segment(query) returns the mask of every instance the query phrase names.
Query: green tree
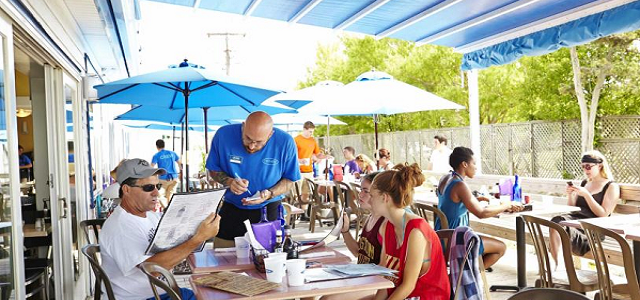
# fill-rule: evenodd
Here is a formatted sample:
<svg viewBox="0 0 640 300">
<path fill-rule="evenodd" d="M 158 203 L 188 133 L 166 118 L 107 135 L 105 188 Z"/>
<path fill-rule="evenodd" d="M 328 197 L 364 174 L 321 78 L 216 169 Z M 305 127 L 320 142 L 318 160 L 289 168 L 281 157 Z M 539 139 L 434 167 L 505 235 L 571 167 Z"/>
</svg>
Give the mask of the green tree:
<svg viewBox="0 0 640 300">
<path fill-rule="evenodd" d="M 361 73 L 374 69 L 386 72 L 398 79 L 465 106 L 468 101 L 467 88 L 460 71 L 461 55 L 454 52 L 449 48 L 431 45 L 416 46 L 414 43 L 386 38 L 379 40 L 369 37 L 362 38 L 343 36 L 339 44 L 321 46 L 318 51 L 316 65 L 309 69 L 307 79 L 299 84 L 300 88 L 310 86 L 322 80 L 334 80 L 346 83 L 353 81 Z M 581 118 L 580 106 L 576 104 L 576 95 L 570 49 L 561 49 L 555 52 L 536 57 L 525 57 L 511 64 L 491 67 L 481 71 L 479 77 L 481 123 L 485 124 L 539 120 L 559 120 Z M 607 37 L 578 47 L 576 52 L 581 64 L 580 75 L 583 85 L 582 90 L 586 98 L 593 99 L 599 72 L 606 67 L 606 75 L 599 93 L 596 115 L 611 115 L 638 114 L 640 107 L 640 56 L 638 52 L 640 31 Z M 381 116 L 379 126 L 380 132 L 463 126 L 468 125 L 468 110 L 455 111 L 432 111 Z M 373 122 L 371 117 L 355 116 L 337 116 L 349 126 L 331 126 L 331 134 L 373 133 Z M 317 134 L 325 134 L 327 129 L 321 126 L 317 130 Z"/>
</svg>

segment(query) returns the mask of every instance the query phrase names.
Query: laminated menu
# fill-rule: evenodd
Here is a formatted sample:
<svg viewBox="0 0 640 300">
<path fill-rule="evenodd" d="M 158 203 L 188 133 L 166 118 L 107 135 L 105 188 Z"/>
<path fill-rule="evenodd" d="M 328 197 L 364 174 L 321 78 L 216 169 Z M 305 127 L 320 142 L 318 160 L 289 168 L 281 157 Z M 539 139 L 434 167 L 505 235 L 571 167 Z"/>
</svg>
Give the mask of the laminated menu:
<svg viewBox="0 0 640 300">
<path fill-rule="evenodd" d="M 194 282 L 199 285 L 221 290 L 250 297 L 278 288 L 281 284 L 269 282 L 269 281 L 231 272 L 218 272 L 220 273 L 215 273 L 195 279 Z"/>
<path fill-rule="evenodd" d="M 338 220 L 331 231 L 321 240 L 314 244 L 310 246 L 304 246 L 300 249 L 300 253 L 309 251 L 313 249 L 328 245 L 339 238 L 343 225 L 344 221 L 343 217 L 342 217 L 346 210 L 346 207 L 343 207 L 339 215 Z"/>
<path fill-rule="evenodd" d="M 165 210 L 160 220 L 153 237 L 145 253 L 147 255 L 151 255 L 171 249 L 185 242 L 195 235 L 200 224 L 203 221 L 212 213 L 217 211 L 227 188 L 191 193 L 185 193 L 173 194 L 171 201 Z M 204 247 L 204 243 L 196 250 L 201 252 Z"/>
</svg>

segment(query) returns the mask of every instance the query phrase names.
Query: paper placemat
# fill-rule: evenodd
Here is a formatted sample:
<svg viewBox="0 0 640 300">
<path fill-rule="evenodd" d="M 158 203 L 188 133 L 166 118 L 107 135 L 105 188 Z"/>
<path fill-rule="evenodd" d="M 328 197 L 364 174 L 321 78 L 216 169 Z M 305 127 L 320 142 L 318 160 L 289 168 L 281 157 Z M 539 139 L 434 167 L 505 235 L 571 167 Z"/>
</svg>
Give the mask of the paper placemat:
<svg viewBox="0 0 640 300">
<path fill-rule="evenodd" d="M 269 282 L 269 281 L 231 272 L 220 272 L 205 276 L 204 276 L 194 280 L 196 284 L 213 288 L 250 297 L 256 295 L 278 288 L 280 284 Z"/>
</svg>

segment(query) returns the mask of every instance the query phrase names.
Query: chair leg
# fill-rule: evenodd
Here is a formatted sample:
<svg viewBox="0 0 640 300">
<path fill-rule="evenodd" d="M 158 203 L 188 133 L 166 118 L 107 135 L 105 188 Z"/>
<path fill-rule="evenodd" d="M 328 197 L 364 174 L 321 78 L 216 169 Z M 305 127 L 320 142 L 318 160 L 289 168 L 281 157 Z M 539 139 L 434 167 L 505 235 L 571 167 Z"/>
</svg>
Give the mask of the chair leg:
<svg viewBox="0 0 640 300">
<path fill-rule="evenodd" d="M 44 295 L 44 299 L 49 299 L 49 284 L 50 278 L 49 273 L 49 269 L 50 268 L 46 267 L 44 273 L 45 282 L 44 283 L 44 289 L 43 293 Z"/>
<path fill-rule="evenodd" d="M 315 228 L 316 212 L 315 208 L 312 208 L 311 210 L 311 214 L 309 224 L 309 229 L 311 233 L 313 233 L 315 232 Z"/>
</svg>

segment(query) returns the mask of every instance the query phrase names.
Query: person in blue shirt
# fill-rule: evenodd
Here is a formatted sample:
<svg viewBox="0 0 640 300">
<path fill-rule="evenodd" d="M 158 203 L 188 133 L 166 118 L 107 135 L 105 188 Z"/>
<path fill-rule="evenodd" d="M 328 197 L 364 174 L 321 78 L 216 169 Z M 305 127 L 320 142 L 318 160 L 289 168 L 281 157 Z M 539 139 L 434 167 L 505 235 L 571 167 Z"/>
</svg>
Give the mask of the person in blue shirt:
<svg viewBox="0 0 640 300">
<path fill-rule="evenodd" d="M 151 162 L 153 167 L 157 166 L 167 171 L 164 175 L 159 175 L 159 179 L 164 189 L 164 194 L 167 205 L 170 201 L 173 193 L 180 177 L 179 175 L 182 171 L 182 165 L 179 156 L 174 152 L 169 150 L 165 150 L 165 141 L 159 138 L 156 142 L 156 147 L 158 151 L 153 157 Z M 166 206 L 160 200 L 160 204 L 165 208 Z M 176 162 L 178 164 L 179 172 L 176 166 Z"/>
<path fill-rule="evenodd" d="M 23 146 L 19 145 L 19 162 L 20 176 L 21 182 L 25 182 L 29 180 L 31 176 L 30 175 L 31 169 L 33 165 L 31 160 L 27 155 L 23 154 L 24 150 Z"/>
<path fill-rule="evenodd" d="M 234 238 L 245 234 L 246 230 L 243 222 L 248 218 L 252 224 L 261 221 L 261 208 L 267 206 L 267 219 L 271 221 L 278 219 L 278 210 L 285 193 L 289 191 L 295 181 L 300 180 L 300 176 L 296 145 L 293 138 L 282 130 L 273 127 L 273 121 L 267 113 L 260 111 L 250 114 L 242 124 L 225 125 L 217 131 L 212 141 L 209 154 L 206 163 L 211 179 L 229 188 L 224 195 L 224 201 L 219 213 L 222 217 L 220 232 L 214 242 L 215 247 L 235 247 Z"/>
<path fill-rule="evenodd" d="M 473 151 L 465 147 L 455 147 L 449 158 L 449 163 L 453 171 L 443 176 L 440 180 L 436 193 L 438 197 L 438 208 L 444 213 L 449 225 L 450 230 L 462 226 L 469 226 L 469 213 L 474 214 L 478 218 L 482 219 L 496 216 L 505 211 L 517 212 L 522 210 L 523 206 L 517 202 L 506 201 L 498 205 L 481 205 L 480 201 L 489 201 L 489 199 L 481 196 L 477 198 L 473 195 L 471 190 L 465 181 L 465 178 L 473 178 L 476 173 L 476 164 Z M 485 270 L 489 268 L 499 260 L 504 254 L 506 250 L 506 245 L 501 241 L 492 237 L 481 235 L 481 240 L 479 251 L 482 256 Z M 439 231 L 441 228 L 440 219 L 436 218 L 434 229 Z"/>
</svg>

